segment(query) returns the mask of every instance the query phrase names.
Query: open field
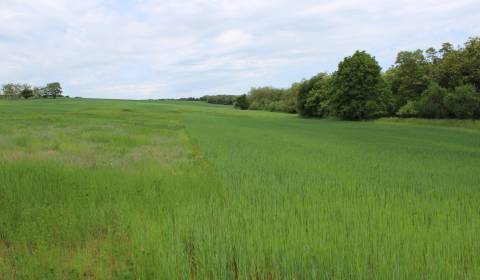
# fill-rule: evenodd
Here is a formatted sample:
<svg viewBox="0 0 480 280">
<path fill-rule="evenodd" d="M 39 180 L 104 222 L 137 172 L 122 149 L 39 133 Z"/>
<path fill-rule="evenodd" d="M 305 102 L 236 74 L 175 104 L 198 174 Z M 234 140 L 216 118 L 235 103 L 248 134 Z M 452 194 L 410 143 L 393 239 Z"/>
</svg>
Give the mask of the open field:
<svg viewBox="0 0 480 280">
<path fill-rule="evenodd" d="M 439 123 L 381 120 L 373 122 L 345 122 L 330 120 L 301 119 L 293 115 L 255 111 L 237 111 L 227 107 L 197 103 L 88 100 L 62 100 L 0 101 L 0 279 L 329 279 L 479 279 L 480 274 L 480 131 L 478 123 L 463 121 Z"/>
</svg>

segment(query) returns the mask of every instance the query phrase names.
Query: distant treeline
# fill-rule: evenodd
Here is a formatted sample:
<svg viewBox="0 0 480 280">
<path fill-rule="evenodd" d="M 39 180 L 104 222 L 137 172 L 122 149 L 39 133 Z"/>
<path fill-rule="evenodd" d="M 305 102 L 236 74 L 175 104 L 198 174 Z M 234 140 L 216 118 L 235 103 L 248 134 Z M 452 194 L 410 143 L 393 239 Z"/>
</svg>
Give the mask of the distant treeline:
<svg viewBox="0 0 480 280">
<path fill-rule="evenodd" d="M 62 97 L 63 91 L 60 82 L 48 83 L 45 87 L 33 87 L 27 84 L 21 84 L 11 83 L 3 85 L 0 89 L 0 98 L 7 99 L 18 99 L 25 98 L 23 99 L 36 98 L 53 98 Z"/>
<path fill-rule="evenodd" d="M 395 64 L 384 73 L 374 57 L 364 51 L 358 51 L 340 62 L 336 71 L 331 74 L 321 73 L 309 79 L 294 83 L 290 88 L 284 89 L 269 87 L 252 88 L 248 94 L 239 96 L 226 95 L 206 96 L 199 99 L 211 103 L 230 105 L 231 104 L 240 109 L 263 110 L 296 113 L 303 117 L 334 117 L 351 120 L 369 119 L 388 116 L 434 118 L 480 118 L 480 37 L 471 38 L 461 47 L 455 48 L 451 43 L 444 43 L 439 50 L 432 48 L 426 50 L 404 51 L 398 53 Z"/>
</svg>

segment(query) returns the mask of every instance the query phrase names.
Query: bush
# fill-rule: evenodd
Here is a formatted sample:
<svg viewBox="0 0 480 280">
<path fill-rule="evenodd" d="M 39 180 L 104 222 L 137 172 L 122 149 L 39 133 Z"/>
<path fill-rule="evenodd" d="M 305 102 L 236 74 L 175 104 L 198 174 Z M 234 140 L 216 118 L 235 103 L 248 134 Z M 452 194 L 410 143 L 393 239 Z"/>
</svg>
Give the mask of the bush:
<svg viewBox="0 0 480 280">
<path fill-rule="evenodd" d="M 27 87 L 25 87 L 21 92 L 20 94 L 23 98 L 28 99 L 33 96 L 34 96 L 34 92 L 31 88 Z"/>
<path fill-rule="evenodd" d="M 449 93 L 445 98 L 445 106 L 452 117 L 465 119 L 470 118 L 480 118 L 480 94 L 476 92 L 475 86 L 471 85 L 465 85 L 454 88 L 454 91 Z"/>
<path fill-rule="evenodd" d="M 408 101 L 405 105 L 400 108 L 396 114 L 399 117 L 407 118 L 410 117 L 415 117 L 418 115 L 418 111 L 416 107 L 416 105 L 414 101 Z"/>
<path fill-rule="evenodd" d="M 429 118 L 444 118 L 448 116 L 448 112 L 444 104 L 444 100 L 446 96 L 448 91 L 440 86 L 436 83 L 431 83 L 428 87 L 422 94 L 420 99 L 417 104 L 418 114 L 420 117 Z"/>
<path fill-rule="evenodd" d="M 245 110 L 249 108 L 249 105 L 247 100 L 247 96 L 245 94 L 243 95 L 239 95 L 241 96 L 237 97 L 234 103 L 234 108 L 238 109 Z"/>
<path fill-rule="evenodd" d="M 329 90 L 330 77 L 325 73 L 321 73 L 308 80 L 306 80 L 292 86 L 292 89 L 295 89 L 297 93 L 297 101 L 298 111 L 301 117 L 321 117 L 326 115 L 327 113 Z"/>
<path fill-rule="evenodd" d="M 262 110 L 271 111 L 292 113 L 296 113 L 296 96 L 294 92 L 290 89 L 284 89 L 269 87 L 261 87 L 257 88 L 252 88 L 247 96 L 247 101 L 249 105 L 249 109 L 254 110 Z"/>
</svg>

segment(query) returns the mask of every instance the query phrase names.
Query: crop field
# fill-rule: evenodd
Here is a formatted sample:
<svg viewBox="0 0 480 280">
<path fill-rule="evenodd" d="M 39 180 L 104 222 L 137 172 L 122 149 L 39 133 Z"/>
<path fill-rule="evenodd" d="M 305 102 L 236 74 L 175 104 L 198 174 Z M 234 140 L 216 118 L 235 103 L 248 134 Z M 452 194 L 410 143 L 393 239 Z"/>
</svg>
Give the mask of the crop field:
<svg viewBox="0 0 480 280">
<path fill-rule="evenodd" d="M 0 100 L 0 279 L 480 279 L 480 124 L 472 121 L 423 121 L 387 119 L 365 122 L 305 119 L 290 114 L 235 110 L 229 107 L 192 102 L 125 101 L 57 99 L 52 100 L 10 101 Z"/>
</svg>

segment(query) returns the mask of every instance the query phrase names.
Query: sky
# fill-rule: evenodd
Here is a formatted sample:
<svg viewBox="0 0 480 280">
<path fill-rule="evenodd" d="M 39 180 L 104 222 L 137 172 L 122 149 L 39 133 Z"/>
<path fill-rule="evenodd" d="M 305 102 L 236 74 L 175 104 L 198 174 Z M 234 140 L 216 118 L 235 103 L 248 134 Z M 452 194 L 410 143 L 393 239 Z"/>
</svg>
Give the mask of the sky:
<svg viewBox="0 0 480 280">
<path fill-rule="evenodd" d="M 444 41 L 461 46 L 469 37 L 480 36 L 480 0 L 408 0 L 404 1 L 366 0 L 361 1 L 351 0 L 328 1 L 320 0 L 231 0 L 130 0 L 0 0 L 0 85 L 9 82 L 27 83 L 38 86 L 55 81 L 61 82 L 66 94 L 71 96 L 124 99 L 142 99 L 173 98 L 211 94 L 244 94 L 252 87 L 264 86 L 287 87 L 293 83 L 321 72 L 334 72 L 340 60 L 358 50 L 365 50 L 375 56 L 384 70 L 393 64 L 397 53 L 403 50 L 425 49 L 432 46 L 439 48 Z"/>
</svg>

